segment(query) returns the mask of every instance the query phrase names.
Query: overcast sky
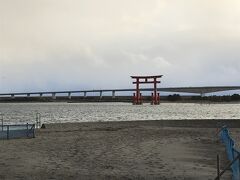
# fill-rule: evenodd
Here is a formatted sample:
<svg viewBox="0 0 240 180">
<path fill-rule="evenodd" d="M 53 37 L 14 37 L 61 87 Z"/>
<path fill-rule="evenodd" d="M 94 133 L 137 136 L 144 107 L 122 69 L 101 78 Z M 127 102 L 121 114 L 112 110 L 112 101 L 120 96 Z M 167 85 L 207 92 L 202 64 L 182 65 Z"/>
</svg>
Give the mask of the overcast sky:
<svg viewBox="0 0 240 180">
<path fill-rule="evenodd" d="M 240 85 L 240 0 L 234 0 L 0 0 L 0 92 L 10 92 L 45 90 L 68 90 L 118 88 L 127 88 L 132 87 L 130 75 L 153 75 L 163 74 L 161 87 L 177 86 L 236 85 Z"/>
</svg>

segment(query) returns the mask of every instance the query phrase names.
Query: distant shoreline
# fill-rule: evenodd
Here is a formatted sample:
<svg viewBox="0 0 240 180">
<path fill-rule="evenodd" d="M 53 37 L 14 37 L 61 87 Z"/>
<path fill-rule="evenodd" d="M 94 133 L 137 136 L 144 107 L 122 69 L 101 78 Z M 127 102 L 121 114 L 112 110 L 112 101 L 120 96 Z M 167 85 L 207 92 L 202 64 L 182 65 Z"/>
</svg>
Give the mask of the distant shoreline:
<svg viewBox="0 0 240 180">
<path fill-rule="evenodd" d="M 72 96 L 70 100 L 67 96 L 59 96 L 54 99 L 50 96 L 36 97 L 38 96 L 28 97 L 17 96 L 13 98 L 9 97 L 0 97 L 0 103 L 36 103 L 45 102 L 43 103 L 51 102 L 49 103 L 55 102 L 76 103 L 91 103 L 97 102 L 95 103 L 106 102 L 117 102 L 128 103 L 132 103 L 132 96 L 117 96 L 113 99 L 112 96 L 104 96 L 101 98 L 98 96 L 91 96 L 87 97 L 79 96 Z M 161 96 L 160 101 L 162 103 L 188 103 L 219 104 L 238 104 L 240 103 L 240 99 L 233 99 L 232 96 L 208 96 L 204 97 L 196 96 L 176 96 L 178 97 L 170 96 Z M 143 97 L 143 103 L 151 103 L 151 98 L 150 96 L 147 96 Z"/>
</svg>

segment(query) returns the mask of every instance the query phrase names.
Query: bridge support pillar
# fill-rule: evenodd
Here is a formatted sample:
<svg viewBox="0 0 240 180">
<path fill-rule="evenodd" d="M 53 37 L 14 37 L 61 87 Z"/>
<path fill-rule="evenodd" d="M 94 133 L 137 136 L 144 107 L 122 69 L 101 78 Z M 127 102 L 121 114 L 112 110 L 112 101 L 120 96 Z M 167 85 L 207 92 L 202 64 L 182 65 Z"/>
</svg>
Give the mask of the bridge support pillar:
<svg viewBox="0 0 240 180">
<path fill-rule="evenodd" d="M 14 99 L 15 98 L 14 94 L 11 94 L 11 99 Z"/>
<path fill-rule="evenodd" d="M 102 91 L 100 91 L 100 99 L 102 99 Z"/>
<path fill-rule="evenodd" d="M 71 93 L 69 91 L 68 95 L 68 99 L 71 99 Z"/>
<path fill-rule="evenodd" d="M 30 97 L 30 93 L 29 94 L 28 92 L 27 97 Z"/>
<path fill-rule="evenodd" d="M 44 95 L 41 93 L 38 95 L 41 97 Z"/>
<path fill-rule="evenodd" d="M 54 99 L 55 101 L 56 97 L 56 93 L 52 93 L 52 99 Z"/>
<path fill-rule="evenodd" d="M 84 92 L 84 98 L 88 97 L 87 96 L 87 92 Z"/>
<path fill-rule="evenodd" d="M 115 96 L 115 91 L 112 91 L 112 97 L 114 100 Z"/>
</svg>

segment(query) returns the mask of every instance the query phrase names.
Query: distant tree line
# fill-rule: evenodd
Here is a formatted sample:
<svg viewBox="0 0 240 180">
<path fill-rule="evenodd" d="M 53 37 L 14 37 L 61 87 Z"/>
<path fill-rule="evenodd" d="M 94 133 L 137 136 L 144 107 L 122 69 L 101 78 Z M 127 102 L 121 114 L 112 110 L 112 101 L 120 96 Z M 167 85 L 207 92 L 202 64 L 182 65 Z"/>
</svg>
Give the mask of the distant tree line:
<svg viewBox="0 0 240 180">
<path fill-rule="evenodd" d="M 172 94 L 174 95 L 169 95 L 167 99 L 169 101 L 177 101 L 181 100 L 181 96 L 178 94 Z"/>
<path fill-rule="evenodd" d="M 238 94 L 234 94 L 232 95 L 216 96 L 217 95 L 209 96 L 203 96 L 205 97 L 197 96 L 191 96 L 191 97 L 187 99 L 189 100 L 198 101 L 202 100 L 206 101 L 219 102 L 227 102 L 236 101 L 240 101 L 240 95 Z M 176 101 L 187 100 L 183 95 L 183 97 L 178 94 L 175 94 L 167 96 L 167 100 L 170 101 Z"/>
<path fill-rule="evenodd" d="M 197 96 L 192 96 L 192 100 L 203 100 L 207 101 L 220 102 L 227 102 L 236 101 L 240 101 L 240 95 L 238 94 L 232 94 L 234 95 L 229 96 L 231 95 L 217 96 L 216 95 L 210 96 L 203 96 L 205 97 Z"/>
</svg>

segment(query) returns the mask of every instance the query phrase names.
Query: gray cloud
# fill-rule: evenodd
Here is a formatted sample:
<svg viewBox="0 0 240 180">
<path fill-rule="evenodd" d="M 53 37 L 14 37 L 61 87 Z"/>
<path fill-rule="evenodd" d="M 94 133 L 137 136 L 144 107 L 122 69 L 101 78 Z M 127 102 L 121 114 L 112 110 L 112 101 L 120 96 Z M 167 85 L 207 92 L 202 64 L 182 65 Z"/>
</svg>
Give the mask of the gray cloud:
<svg viewBox="0 0 240 180">
<path fill-rule="evenodd" d="M 25 0 L 0 0 L 0 91 L 54 90 L 70 89 L 111 88 L 132 87 L 129 75 L 140 74 L 164 74 L 162 86 L 234 85 L 239 85 L 240 79 L 240 63 L 239 59 L 240 35 L 240 2 L 236 0 L 184 0 L 180 1 L 176 0 L 105 0 L 101 1 L 93 0 L 43 0 L 39 1 Z"/>
</svg>

